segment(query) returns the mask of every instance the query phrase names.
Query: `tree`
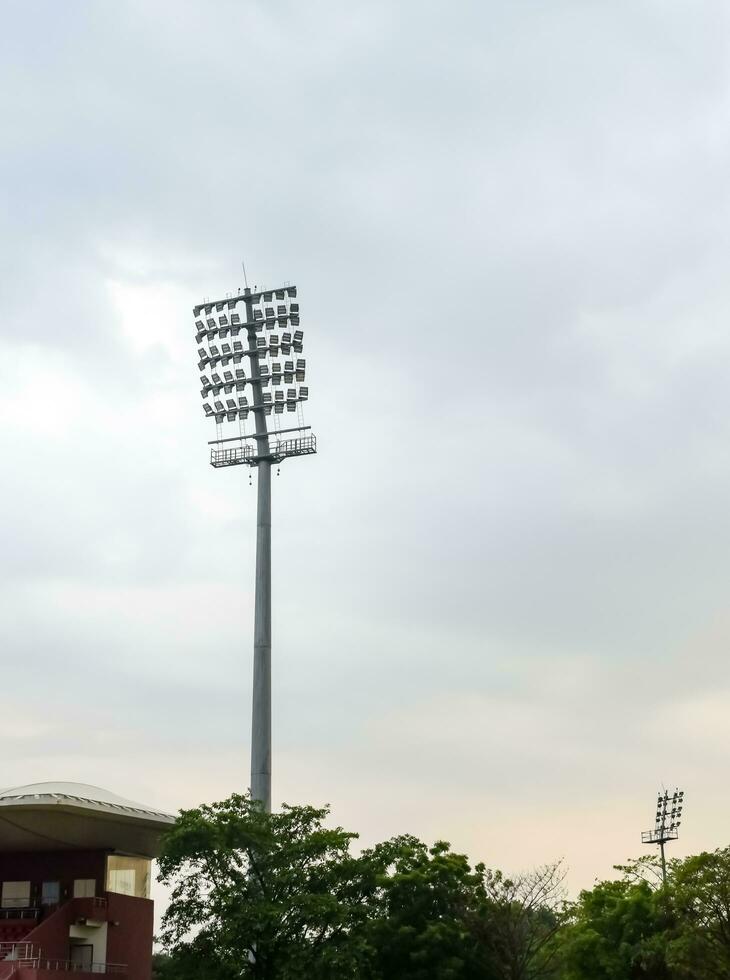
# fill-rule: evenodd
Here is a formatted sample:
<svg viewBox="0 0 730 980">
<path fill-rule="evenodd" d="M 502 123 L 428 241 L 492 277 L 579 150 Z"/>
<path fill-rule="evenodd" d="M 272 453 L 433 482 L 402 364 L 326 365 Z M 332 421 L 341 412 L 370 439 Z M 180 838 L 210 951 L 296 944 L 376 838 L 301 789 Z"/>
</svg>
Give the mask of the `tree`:
<svg viewBox="0 0 730 980">
<path fill-rule="evenodd" d="M 723 848 L 710 853 L 704 852 L 681 861 L 673 861 L 671 866 L 672 900 L 676 923 L 675 934 L 668 943 L 667 956 L 678 977 L 694 980 L 709 978 L 727 978 L 730 974 L 730 848 Z"/>
<path fill-rule="evenodd" d="M 672 976 L 666 957 L 666 946 L 672 919 L 665 892 L 645 878 L 646 862 L 639 862 L 622 869 L 624 877 L 618 880 L 600 882 L 591 890 L 582 891 L 577 902 L 567 908 L 564 924 L 556 938 L 556 947 L 561 966 L 561 980 L 666 980 Z"/>
<path fill-rule="evenodd" d="M 451 851 L 448 843 L 438 842 L 430 848 L 414 837 L 403 836 L 378 845 L 363 855 L 365 862 L 376 874 L 376 888 L 370 899 L 370 916 L 361 929 L 365 947 L 370 950 L 369 976 L 385 980 L 496 980 L 488 949 L 479 939 L 488 910 L 481 865 L 472 870 L 466 857 Z"/>
<path fill-rule="evenodd" d="M 483 920 L 483 941 L 488 949 L 500 980 L 540 980 L 554 975 L 556 954 L 553 938 L 560 925 L 559 910 L 564 898 L 563 887 L 565 872 L 561 862 L 545 865 L 522 875 L 507 877 L 500 871 L 484 870 L 484 886 L 489 905 L 489 913 Z"/>
<path fill-rule="evenodd" d="M 234 795 L 228 800 L 183 812 L 164 840 L 160 862 L 160 880 L 172 888 L 171 901 L 163 920 L 162 941 L 174 958 L 177 979 L 214 980 L 251 977 L 257 980 L 302 980 L 359 977 L 367 951 L 358 944 L 358 928 L 367 914 L 366 900 L 374 888 L 375 870 L 349 853 L 350 842 L 358 835 L 324 827 L 327 809 L 285 806 L 280 813 L 266 814 L 248 796 Z"/>
<path fill-rule="evenodd" d="M 152 980 L 173 980 L 173 971 L 171 958 L 167 955 L 163 953 L 155 953 L 152 958 Z"/>
</svg>

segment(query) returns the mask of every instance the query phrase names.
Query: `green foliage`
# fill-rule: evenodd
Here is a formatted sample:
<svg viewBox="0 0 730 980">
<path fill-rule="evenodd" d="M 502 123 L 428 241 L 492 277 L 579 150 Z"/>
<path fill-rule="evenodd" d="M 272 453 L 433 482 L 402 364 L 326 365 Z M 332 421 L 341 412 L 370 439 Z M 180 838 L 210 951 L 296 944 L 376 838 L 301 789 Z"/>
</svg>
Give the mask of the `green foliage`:
<svg viewBox="0 0 730 980">
<path fill-rule="evenodd" d="M 581 892 L 579 899 L 568 911 L 567 920 L 559 936 L 563 980 L 633 980 L 640 977 L 649 980 L 665 980 L 670 977 L 660 941 L 667 927 L 667 913 L 662 893 L 655 891 L 647 881 L 626 879 L 601 882 L 590 891 Z"/>
<path fill-rule="evenodd" d="M 278 814 L 266 815 L 246 796 L 233 796 L 229 800 L 183 812 L 165 841 L 160 861 L 160 880 L 172 887 L 171 900 L 163 922 L 162 940 L 183 970 L 194 966 L 198 978 L 253 977 L 258 980 L 357 977 L 363 952 L 351 938 L 364 915 L 366 898 L 374 877 L 362 863 L 349 855 L 349 844 L 356 835 L 323 826 L 327 811 L 310 807 L 286 807 Z"/>
<path fill-rule="evenodd" d="M 730 978 L 730 847 L 709 853 L 705 852 L 672 864 L 672 886 L 671 895 L 675 921 L 675 929 L 667 944 L 667 957 L 677 977 L 693 980 L 701 978 Z"/>
<path fill-rule="evenodd" d="M 152 961 L 152 980 L 173 980 L 172 963 L 171 959 L 168 955 L 161 953 L 153 954 Z"/>
<path fill-rule="evenodd" d="M 441 841 L 430 847 L 412 836 L 397 837 L 352 856 L 350 847 L 357 835 L 325 825 L 328 810 L 285 806 L 280 813 L 266 815 L 244 795 L 183 812 L 165 839 L 160 860 L 161 880 L 173 889 L 161 936 L 167 952 L 155 957 L 153 980 L 432 980 L 727 980 L 730 976 L 730 848 L 670 862 L 668 883 L 663 887 L 659 862 L 649 856 L 616 868 L 620 876 L 583 891 L 575 903 L 562 902 L 562 865 L 549 865 L 513 878 L 470 862 Z"/>
<path fill-rule="evenodd" d="M 377 846 L 364 854 L 365 862 L 378 870 L 377 887 L 371 898 L 371 915 L 362 934 L 371 953 L 371 969 L 374 976 L 388 980 L 467 980 L 497 976 L 490 967 L 489 953 L 477 939 L 478 932 L 487 915 L 487 900 L 480 869 L 472 871 L 466 858 L 451 851 L 448 844 L 440 842 L 429 848 L 416 838 L 402 837 Z"/>
</svg>

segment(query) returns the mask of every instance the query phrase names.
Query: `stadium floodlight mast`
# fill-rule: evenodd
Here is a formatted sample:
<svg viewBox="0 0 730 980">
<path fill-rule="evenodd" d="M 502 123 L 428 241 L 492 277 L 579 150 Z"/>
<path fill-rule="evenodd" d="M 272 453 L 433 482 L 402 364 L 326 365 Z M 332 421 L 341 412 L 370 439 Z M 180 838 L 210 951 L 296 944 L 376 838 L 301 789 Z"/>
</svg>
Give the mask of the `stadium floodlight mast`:
<svg viewBox="0 0 730 980">
<path fill-rule="evenodd" d="M 244 465 L 258 469 L 252 731 L 250 793 L 270 813 L 271 805 L 271 467 L 284 459 L 316 453 L 316 438 L 304 422 L 302 405 L 308 398 L 308 387 L 304 386 L 306 366 L 303 354 L 303 333 L 300 328 L 296 286 L 286 284 L 278 289 L 257 291 L 249 288 L 216 301 L 204 301 L 193 308 L 204 414 L 215 421 L 217 438 L 211 441 L 211 465 L 216 468 Z M 296 412 L 296 425 L 281 427 L 281 415 Z M 253 416 L 254 431 L 248 432 L 249 414 Z"/>
<path fill-rule="evenodd" d="M 665 851 L 665 844 L 669 841 L 678 839 L 683 807 L 684 792 L 676 788 L 671 796 L 667 790 L 658 792 L 656 809 L 655 826 L 653 830 L 641 833 L 642 843 L 658 844 L 660 848 L 662 869 L 662 878 L 665 886 L 667 881 Z"/>
</svg>

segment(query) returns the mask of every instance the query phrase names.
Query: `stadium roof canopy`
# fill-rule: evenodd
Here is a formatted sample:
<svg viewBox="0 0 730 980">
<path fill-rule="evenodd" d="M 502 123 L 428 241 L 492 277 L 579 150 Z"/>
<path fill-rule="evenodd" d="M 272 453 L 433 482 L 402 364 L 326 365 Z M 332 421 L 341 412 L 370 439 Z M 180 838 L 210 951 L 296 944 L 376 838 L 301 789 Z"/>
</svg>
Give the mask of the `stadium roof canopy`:
<svg viewBox="0 0 730 980">
<path fill-rule="evenodd" d="M 49 782 L 9 788 L 0 790 L 0 851 L 107 850 L 153 858 L 158 854 L 160 835 L 174 823 L 174 817 L 92 785 L 68 782 Z"/>
</svg>

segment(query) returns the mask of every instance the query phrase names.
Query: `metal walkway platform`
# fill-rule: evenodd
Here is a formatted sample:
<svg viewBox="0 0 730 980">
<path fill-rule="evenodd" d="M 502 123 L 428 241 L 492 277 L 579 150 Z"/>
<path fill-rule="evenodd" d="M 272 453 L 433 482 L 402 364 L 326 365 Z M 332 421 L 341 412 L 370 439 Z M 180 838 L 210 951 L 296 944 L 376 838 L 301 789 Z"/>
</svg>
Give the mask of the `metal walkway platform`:
<svg viewBox="0 0 730 980">
<path fill-rule="evenodd" d="M 256 466 L 262 461 L 267 461 L 275 463 L 280 462 L 286 458 L 312 454 L 316 454 L 316 436 L 310 435 L 305 437 L 283 440 L 277 440 L 274 434 L 270 434 L 270 453 L 263 455 L 257 455 L 255 447 L 246 445 L 230 449 L 212 449 L 210 462 L 214 468 L 218 468 L 244 464 L 251 466 Z"/>
</svg>

